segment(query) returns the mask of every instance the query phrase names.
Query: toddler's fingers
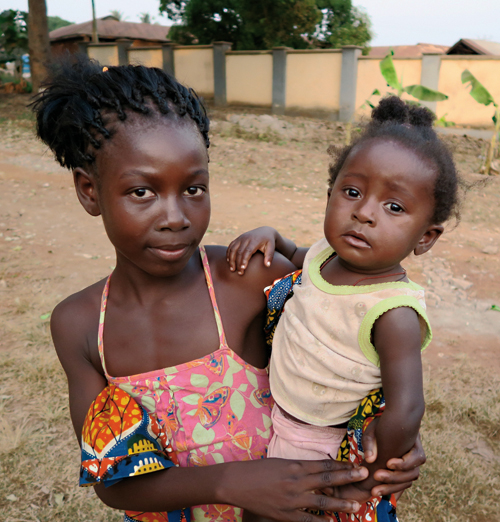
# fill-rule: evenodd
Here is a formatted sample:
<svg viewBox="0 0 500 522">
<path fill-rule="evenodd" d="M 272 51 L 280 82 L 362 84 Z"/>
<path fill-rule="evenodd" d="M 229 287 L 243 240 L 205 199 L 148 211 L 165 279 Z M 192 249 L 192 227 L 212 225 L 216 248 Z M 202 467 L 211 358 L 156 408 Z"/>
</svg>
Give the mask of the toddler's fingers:
<svg viewBox="0 0 500 522">
<path fill-rule="evenodd" d="M 271 264 L 274 256 L 275 248 L 274 244 L 268 243 L 264 246 L 264 263 L 266 267 L 269 267 Z"/>
<path fill-rule="evenodd" d="M 236 267 L 236 257 L 238 250 L 239 244 L 240 244 L 239 240 L 233 240 L 229 245 L 227 251 L 227 261 L 229 265 L 231 271 L 235 271 Z"/>
</svg>

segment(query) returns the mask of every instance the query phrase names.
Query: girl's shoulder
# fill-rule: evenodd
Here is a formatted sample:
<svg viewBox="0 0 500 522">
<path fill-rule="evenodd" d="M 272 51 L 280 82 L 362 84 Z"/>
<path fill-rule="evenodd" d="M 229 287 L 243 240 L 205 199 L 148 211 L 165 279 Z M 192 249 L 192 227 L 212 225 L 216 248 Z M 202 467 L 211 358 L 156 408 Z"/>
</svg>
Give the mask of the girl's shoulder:
<svg viewBox="0 0 500 522">
<path fill-rule="evenodd" d="M 264 288 L 268 286 L 278 279 L 296 270 L 296 267 L 290 261 L 280 254 L 276 252 L 270 267 L 264 266 L 264 255 L 258 252 L 252 256 L 246 269 L 244 275 L 240 275 L 236 272 L 230 270 L 227 260 L 227 247 L 211 245 L 205 247 L 213 279 L 217 281 L 230 283 L 232 286 L 246 288 L 250 291 L 262 293 Z"/>
<path fill-rule="evenodd" d="M 59 303 L 52 312 L 50 326 L 55 347 L 60 359 L 74 356 L 76 351 L 85 351 L 84 357 L 93 359 L 89 352 L 89 348 L 97 347 L 97 335 L 99 322 L 101 299 L 106 280 L 106 278 L 68 297 Z"/>
</svg>

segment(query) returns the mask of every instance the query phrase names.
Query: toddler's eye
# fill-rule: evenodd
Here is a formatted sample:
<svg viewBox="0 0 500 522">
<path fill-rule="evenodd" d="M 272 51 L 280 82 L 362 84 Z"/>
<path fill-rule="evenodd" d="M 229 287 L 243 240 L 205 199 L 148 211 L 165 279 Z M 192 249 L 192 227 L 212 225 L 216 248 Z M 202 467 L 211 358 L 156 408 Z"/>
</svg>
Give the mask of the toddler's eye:
<svg viewBox="0 0 500 522">
<path fill-rule="evenodd" d="M 190 196 L 199 196 L 203 194 L 204 190 L 203 188 L 193 186 L 186 189 L 185 193 Z"/>
<path fill-rule="evenodd" d="M 148 189 L 144 188 L 139 188 L 134 190 L 131 194 L 133 197 L 140 198 L 150 197 L 154 195 L 152 191 Z"/>
<path fill-rule="evenodd" d="M 357 198 L 361 197 L 360 196 L 360 192 L 356 189 L 350 188 L 348 188 L 343 191 L 350 197 Z"/>
<path fill-rule="evenodd" d="M 404 209 L 399 205 L 395 203 L 388 203 L 387 207 L 388 205 L 389 210 L 395 213 L 400 213 L 404 211 Z"/>
</svg>

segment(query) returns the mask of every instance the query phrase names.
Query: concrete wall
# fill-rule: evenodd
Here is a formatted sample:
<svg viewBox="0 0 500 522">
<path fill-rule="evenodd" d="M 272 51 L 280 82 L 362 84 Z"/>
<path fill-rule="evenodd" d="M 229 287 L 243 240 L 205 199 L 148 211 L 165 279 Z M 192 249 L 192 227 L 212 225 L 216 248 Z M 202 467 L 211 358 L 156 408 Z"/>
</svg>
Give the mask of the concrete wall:
<svg viewBox="0 0 500 522">
<path fill-rule="evenodd" d="M 200 95 L 212 97 L 214 92 L 213 46 L 179 46 L 174 48 L 174 65 L 176 78 L 182 83 L 194 89 Z"/>
<path fill-rule="evenodd" d="M 461 73 L 467 69 L 483 84 L 493 97 L 496 102 L 500 104 L 500 57 L 486 56 L 444 56 L 441 60 L 439 83 L 439 90 L 449 96 L 448 100 L 437 103 L 437 116 L 441 118 L 446 112 L 446 119 L 459 125 L 482 126 L 493 127 L 492 117 L 494 113 L 494 108 L 491 104 L 487 106 L 478 103 L 469 94 L 470 88 L 461 83 Z"/>
<path fill-rule="evenodd" d="M 226 75 L 227 103 L 255 105 L 260 106 L 271 106 L 272 102 L 272 74 L 273 60 L 271 51 L 243 52 L 231 51 L 226 53 Z"/>
<path fill-rule="evenodd" d="M 365 57 L 361 57 L 358 61 L 358 71 L 356 95 L 356 116 L 366 116 L 370 114 L 371 108 L 369 107 L 360 108 L 371 95 L 374 90 L 378 89 L 382 95 L 395 92 L 388 86 L 380 71 L 380 62 L 383 60 Z M 422 67 L 420 59 L 392 59 L 399 79 L 404 86 L 416 84 L 420 84 Z M 405 99 L 415 99 L 405 94 L 401 97 Z M 369 101 L 376 102 L 380 97 L 374 97 Z"/>
<path fill-rule="evenodd" d="M 89 46 L 87 51 L 90 58 L 98 61 L 101 65 L 106 66 L 115 66 L 119 65 L 119 61 L 118 46 L 114 45 L 101 45 L 97 46 Z"/>
<path fill-rule="evenodd" d="M 163 66 L 163 55 L 162 48 L 158 47 L 154 48 L 136 48 L 132 47 L 128 49 L 128 59 L 130 64 L 137 65 L 143 65 L 147 67 L 156 67 L 161 69 Z"/>
<path fill-rule="evenodd" d="M 341 50 L 319 50 L 307 51 L 287 51 L 286 78 L 286 109 L 338 112 L 340 99 L 340 85 L 342 58 Z"/>
</svg>

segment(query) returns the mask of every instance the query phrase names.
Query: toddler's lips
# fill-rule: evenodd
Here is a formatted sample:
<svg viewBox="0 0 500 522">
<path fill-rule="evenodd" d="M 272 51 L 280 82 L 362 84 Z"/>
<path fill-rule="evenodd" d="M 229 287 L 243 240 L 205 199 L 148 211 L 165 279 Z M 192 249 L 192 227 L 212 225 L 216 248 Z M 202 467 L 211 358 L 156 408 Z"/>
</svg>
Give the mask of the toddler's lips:
<svg viewBox="0 0 500 522">
<path fill-rule="evenodd" d="M 164 245 L 166 246 L 154 247 L 150 247 L 151 252 L 156 256 L 165 261 L 176 261 L 184 256 L 189 246 L 185 245 L 175 245 L 171 246 Z"/>
<path fill-rule="evenodd" d="M 363 238 L 357 235 L 351 234 L 352 233 L 347 233 L 342 236 L 346 242 L 347 243 L 352 246 L 356 248 L 362 248 L 366 249 L 371 248 L 370 244 Z"/>
</svg>

